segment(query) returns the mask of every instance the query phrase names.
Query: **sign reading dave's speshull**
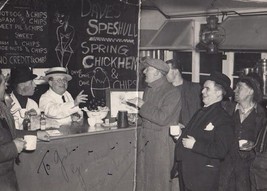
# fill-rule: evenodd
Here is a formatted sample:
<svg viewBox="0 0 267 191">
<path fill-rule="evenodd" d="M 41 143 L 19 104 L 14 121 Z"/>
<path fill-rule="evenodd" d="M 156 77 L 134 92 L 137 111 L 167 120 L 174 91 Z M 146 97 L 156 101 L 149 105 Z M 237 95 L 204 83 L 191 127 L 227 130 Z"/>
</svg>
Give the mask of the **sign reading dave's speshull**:
<svg viewBox="0 0 267 191">
<path fill-rule="evenodd" d="M 0 68 L 9 68 L 18 65 L 26 65 L 36 68 L 49 68 L 55 66 L 67 67 L 73 79 L 69 84 L 69 91 L 75 96 L 82 90 L 92 98 L 105 100 L 105 91 L 111 88 L 122 89 L 135 89 L 137 85 L 137 62 L 138 40 L 138 26 L 139 4 L 139 0 L 48 0 L 34 1 L 26 0 L 22 1 L 10 0 L 0 12 Z"/>
</svg>

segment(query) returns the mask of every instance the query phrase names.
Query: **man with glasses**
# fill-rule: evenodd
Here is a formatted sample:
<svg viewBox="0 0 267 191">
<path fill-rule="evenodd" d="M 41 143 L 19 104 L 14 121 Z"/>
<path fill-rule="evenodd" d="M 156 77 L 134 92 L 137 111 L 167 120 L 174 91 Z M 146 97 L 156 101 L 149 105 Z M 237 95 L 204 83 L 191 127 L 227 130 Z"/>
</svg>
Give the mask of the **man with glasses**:
<svg viewBox="0 0 267 191">
<path fill-rule="evenodd" d="M 71 95 L 67 90 L 69 82 L 72 78 L 67 72 L 66 68 L 62 67 L 54 67 L 45 72 L 45 75 L 44 79 L 49 83 L 49 88 L 40 98 L 39 105 L 41 111 L 44 111 L 46 116 L 54 119 L 61 125 L 70 123 L 77 115 L 80 119 L 82 117 L 82 113 L 79 107 L 79 103 L 85 103 L 87 100 L 87 95 L 83 94 L 83 91 L 80 92 L 74 100 Z"/>
</svg>

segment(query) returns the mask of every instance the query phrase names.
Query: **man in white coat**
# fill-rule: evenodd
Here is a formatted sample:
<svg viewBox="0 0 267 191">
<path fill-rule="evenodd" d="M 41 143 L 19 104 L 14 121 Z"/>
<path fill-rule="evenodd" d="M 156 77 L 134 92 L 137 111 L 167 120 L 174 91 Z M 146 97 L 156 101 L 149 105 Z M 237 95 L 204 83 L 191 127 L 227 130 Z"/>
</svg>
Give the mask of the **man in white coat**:
<svg viewBox="0 0 267 191">
<path fill-rule="evenodd" d="M 26 114 L 37 115 L 39 115 L 40 111 L 38 107 L 38 105 L 33 99 L 29 98 L 29 97 L 33 95 L 35 91 L 36 85 L 33 80 L 38 76 L 34 74 L 33 74 L 29 67 L 25 66 L 22 66 L 11 69 L 11 73 L 10 80 L 9 82 L 12 89 L 13 90 L 10 96 L 12 100 L 11 107 L 11 112 L 13 116 L 15 121 L 16 129 L 22 129 L 22 123 Z"/>
<path fill-rule="evenodd" d="M 49 89 L 40 97 L 39 104 L 40 110 L 44 112 L 47 117 L 52 118 L 60 125 L 65 124 L 70 124 L 73 119 L 78 120 L 82 118 L 82 112 L 79 107 L 79 103 L 84 103 L 88 100 L 87 97 L 88 95 L 83 94 L 83 91 L 80 92 L 74 100 L 71 94 L 67 91 L 68 83 L 72 78 L 64 67 L 54 67 L 49 69 L 49 70 L 45 72 L 46 74 L 44 78 L 49 84 Z"/>
</svg>

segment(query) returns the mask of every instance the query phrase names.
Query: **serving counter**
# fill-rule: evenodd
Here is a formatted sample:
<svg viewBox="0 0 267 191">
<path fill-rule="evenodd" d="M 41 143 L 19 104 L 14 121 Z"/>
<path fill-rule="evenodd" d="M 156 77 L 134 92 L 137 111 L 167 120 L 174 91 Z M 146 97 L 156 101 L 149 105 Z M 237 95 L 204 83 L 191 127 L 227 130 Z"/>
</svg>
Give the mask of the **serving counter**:
<svg viewBox="0 0 267 191">
<path fill-rule="evenodd" d="M 91 130 L 86 123 L 82 125 L 73 124 L 68 126 L 62 126 L 58 129 L 62 135 L 51 137 L 51 142 L 46 142 L 38 141 L 36 151 L 26 152 L 22 152 L 19 157 L 21 162 L 15 168 L 19 185 L 21 191 L 43 191 L 47 190 L 54 191 L 130 191 L 134 190 L 136 158 L 136 127 L 132 126 L 124 129 L 97 127 Z"/>
</svg>

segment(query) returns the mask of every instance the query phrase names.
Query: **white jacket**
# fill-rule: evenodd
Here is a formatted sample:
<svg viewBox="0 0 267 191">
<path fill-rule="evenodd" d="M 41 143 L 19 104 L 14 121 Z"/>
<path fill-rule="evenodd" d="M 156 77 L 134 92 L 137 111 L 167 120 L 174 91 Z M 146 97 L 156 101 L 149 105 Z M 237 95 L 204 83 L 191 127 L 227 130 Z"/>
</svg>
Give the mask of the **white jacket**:
<svg viewBox="0 0 267 191">
<path fill-rule="evenodd" d="M 12 99 L 13 100 L 11 110 L 10 110 L 12 115 L 13 115 L 15 122 L 16 129 L 22 129 L 22 123 L 24 119 L 25 113 L 25 112 L 30 110 L 33 109 L 37 112 L 38 116 L 40 113 L 40 109 L 39 111 L 38 105 L 35 101 L 29 98 L 27 100 L 26 108 L 22 108 L 18 100 L 14 94 L 13 95 L 13 91 L 10 96 Z"/>
<path fill-rule="evenodd" d="M 46 117 L 52 118 L 57 121 L 58 124 L 67 124 L 71 123 L 71 115 L 77 112 L 81 112 L 79 107 L 74 105 L 74 101 L 70 93 L 67 91 L 63 94 L 65 98 L 66 102 L 64 103 L 62 99 L 62 95 L 60 95 L 56 93 L 50 88 L 40 97 L 39 104 L 40 110 L 45 112 Z"/>
</svg>

